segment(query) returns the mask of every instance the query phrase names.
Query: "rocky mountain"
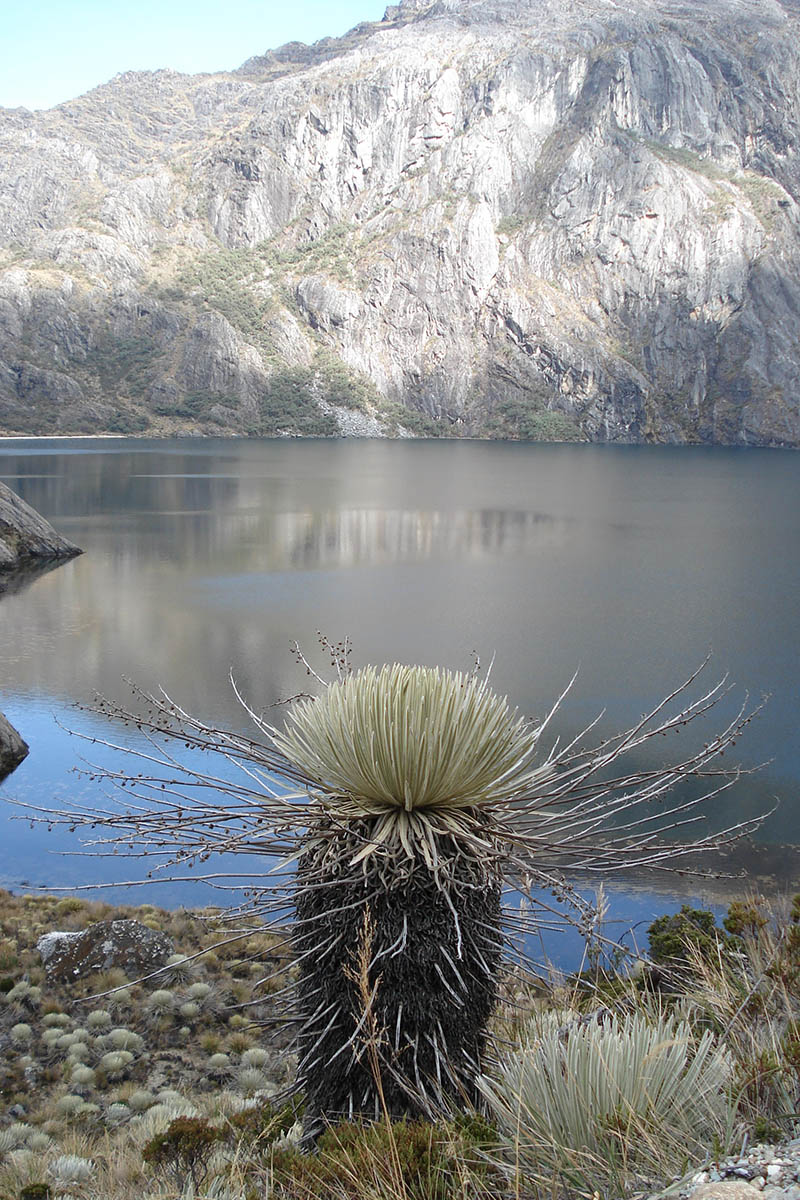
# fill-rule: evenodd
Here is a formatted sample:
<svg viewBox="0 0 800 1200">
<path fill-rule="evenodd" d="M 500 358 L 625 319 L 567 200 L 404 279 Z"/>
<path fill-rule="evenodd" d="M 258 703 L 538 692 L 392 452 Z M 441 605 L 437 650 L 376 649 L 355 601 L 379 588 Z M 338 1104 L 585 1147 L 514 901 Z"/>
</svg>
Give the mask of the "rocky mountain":
<svg viewBox="0 0 800 1200">
<path fill-rule="evenodd" d="M 310 46 L 295 42 L 221 74 L 130 73 L 48 112 L 0 111 L 0 428 L 15 432 L 415 433 L 608 440 L 798 445 L 800 436 L 800 2 L 791 0 L 404 0 L 380 21 Z"/>
</svg>

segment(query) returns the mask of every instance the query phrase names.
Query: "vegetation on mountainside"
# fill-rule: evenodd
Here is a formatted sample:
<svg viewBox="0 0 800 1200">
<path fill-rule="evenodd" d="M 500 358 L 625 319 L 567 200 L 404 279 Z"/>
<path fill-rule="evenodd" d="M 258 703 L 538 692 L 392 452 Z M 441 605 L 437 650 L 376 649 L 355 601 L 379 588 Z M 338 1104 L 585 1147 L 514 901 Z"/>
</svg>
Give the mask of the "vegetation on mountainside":
<svg viewBox="0 0 800 1200">
<path fill-rule="evenodd" d="M 0 422 L 13 432 L 49 434 L 106 432 L 127 435 L 167 436 L 179 431 L 207 435 L 272 436 L 335 436 L 340 429 L 333 409 L 356 409 L 375 417 L 387 436 L 433 437 L 470 435 L 515 440 L 554 441 L 583 440 L 577 425 L 563 413 L 550 410 L 541 396 L 508 394 L 493 403 L 488 416 L 478 387 L 467 412 L 457 419 L 425 412 L 426 396 L 410 396 L 407 405 L 385 399 L 368 376 L 341 361 L 329 334 L 303 306 L 297 284 L 315 276 L 356 296 L 367 280 L 354 278 L 355 251 L 381 244 L 382 232 L 355 231 L 344 224 L 334 225 L 315 238 L 300 239 L 294 223 L 278 238 L 245 249 L 217 245 L 190 256 L 155 246 L 145 286 L 156 303 L 144 301 L 138 321 L 88 319 L 79 337 L 72 340 L 60 374 L 46 352 L 30 350 L 19 381 L 25 400 L 0 406 Z M 217 313 L 261 360 L 264 377 L 245 381 L 222 362 L 217 383 L 199 387 L 186 382 L 196 371 L 187 358 L 186 334 L 203 315 Z M 301 348 L 286 346 L 288 313 L 297 321 Z"/>
<path fill-rule="evenodd" d="M 583 435 L 574 421 L 563 412 L 552 410 L 530 395 L 524 399 L 516 393 L 510 393 L 495 403 L 484 423 L 483 430 L 489 437 L 510 440 L 527 440 L 539 442 L 566 442 L 583 440 Z"/>
</svg>

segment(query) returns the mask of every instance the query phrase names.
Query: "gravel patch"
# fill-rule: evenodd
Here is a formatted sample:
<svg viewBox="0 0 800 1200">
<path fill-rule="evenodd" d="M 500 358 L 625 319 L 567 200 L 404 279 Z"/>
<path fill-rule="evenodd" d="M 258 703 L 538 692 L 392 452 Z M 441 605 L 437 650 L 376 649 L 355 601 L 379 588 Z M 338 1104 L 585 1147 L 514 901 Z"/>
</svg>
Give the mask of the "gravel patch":
<svg viewBox="0 0 800 1200">
<path fill-rule="evenodd" d="M 758 1143 L 751 1147 L 745 1146 L 741 1152 L 711 1164 L 689 1177 L 680 1189 L 668 1194 L 687 1200 L 749 1200 L 761 1197 L 765 1200 L 800 1200 L 800 1138 L 772 1145 Z"/>
</svg>

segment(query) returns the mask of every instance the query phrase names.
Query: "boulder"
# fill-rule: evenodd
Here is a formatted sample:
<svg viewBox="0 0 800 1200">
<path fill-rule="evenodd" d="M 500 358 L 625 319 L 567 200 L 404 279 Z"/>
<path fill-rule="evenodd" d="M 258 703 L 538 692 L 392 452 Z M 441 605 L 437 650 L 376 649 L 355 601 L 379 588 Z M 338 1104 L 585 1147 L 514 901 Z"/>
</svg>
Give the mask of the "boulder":
<svg viewBox="0 0 800 1200">
<path fill-rule="evenodd" d="M 740 1180 L 723 1180 L 715 1182 L 708 1182 L 695 1189 L 691 1194 L 693 1200 L 757 1200 L 763 1193 L 752 1183 Z"/>
<path fill-rule="evenodd" d="M 5 485 L 0 482 L 0 570 L 10 570 L 31 560 L 44 559 L 63 559 L 72 557 L 82 552 L 77 546 L 60 536 L 46 520 Z"/>
<path fill-rule="evenodd" d="M 29 747 L 16 730 L 8 721 L 2 713 L 0 713 L 0 781 L 6 778 L 22 762 L 29 752 Z"/>
<path fill-rule="evenodd" d="M 80 932 L 53 931 L 42 936 L 37 943 L 37 949 L 42 959 L 48 979 L 54 982 L 72 982 L 90 974 L 120 968 L 131 980 L 146 975 L 164 966 L 174 951 L 172 940 L 161 932 L 155 931 L 135 920 L 120 919 L 99 922 Z"/>
</svg>

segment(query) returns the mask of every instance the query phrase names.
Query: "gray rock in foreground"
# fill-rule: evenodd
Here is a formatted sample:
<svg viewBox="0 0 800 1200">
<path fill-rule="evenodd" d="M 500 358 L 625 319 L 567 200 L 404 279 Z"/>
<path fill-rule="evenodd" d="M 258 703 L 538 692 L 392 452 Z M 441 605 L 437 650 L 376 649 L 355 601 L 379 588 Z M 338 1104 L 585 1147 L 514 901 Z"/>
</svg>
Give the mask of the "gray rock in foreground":
<svg viewBox="0 0 800 1200">
<path fill-rule="evenodd" d="M 46 520 L 5 485 L 0 483 L 0 570 L 9 570 L 32 560 L 70 558 L 82 553 L 81 549 L 58 534 Z"/>
<path fill-rule="evenodd" d="M 131 979 L 146 975 L 165 965 L 174 948 L 171 938 L 136 921 L 121 919 L 96 923 L 84 931 L 74 932 L 54 931 L 42 936 L 37 943 L 37 949 L 41 956 L 48 980 L 64 983 L 74 981 L 94 973 L 119 968 Z"/>
<path fill-rule="evenodd" d="M 15 770 L 28 754 L 29 748 L 27 744 L 1 712 L 0 715 L 0 782 Z"/>
</svg>

